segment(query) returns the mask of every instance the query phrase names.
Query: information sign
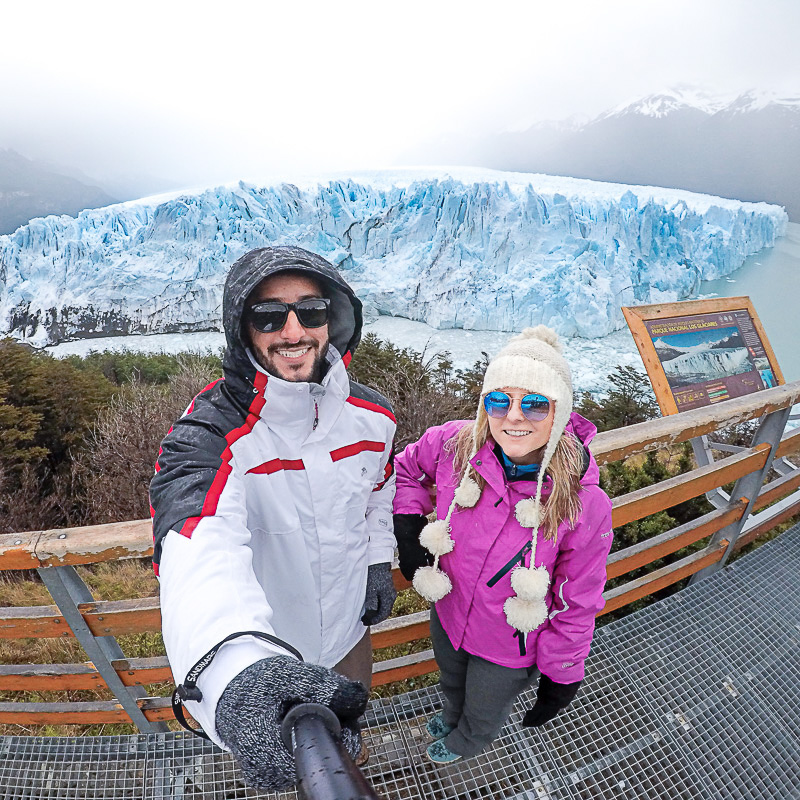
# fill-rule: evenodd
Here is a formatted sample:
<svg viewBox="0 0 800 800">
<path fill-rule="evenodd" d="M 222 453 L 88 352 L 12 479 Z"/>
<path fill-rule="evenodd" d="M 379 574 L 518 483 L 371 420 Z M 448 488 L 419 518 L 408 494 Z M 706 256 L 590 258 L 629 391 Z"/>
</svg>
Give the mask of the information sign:
<svg viewBox="0 0 800 800">
<path fill-rule="evenodd" d="M 733 297 L 622 308 L 646 368 L 662 413 L 666 415 L 711 404 L 785 383 L 783 376 L 749 297 Z"/>
</svg>

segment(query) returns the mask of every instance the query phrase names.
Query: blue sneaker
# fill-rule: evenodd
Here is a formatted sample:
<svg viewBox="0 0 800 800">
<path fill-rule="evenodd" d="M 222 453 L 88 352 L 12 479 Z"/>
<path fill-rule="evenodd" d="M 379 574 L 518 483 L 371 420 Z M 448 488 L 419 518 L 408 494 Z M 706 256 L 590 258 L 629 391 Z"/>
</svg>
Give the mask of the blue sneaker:
<svg viewBox="0 0 800 800">
<path fill-rule="evenodd" d="M 438 712 L 427 721 L 426 728 L 427 732 L 434 740 L 438 740 L 447 736 L 455 727 L 444 722 L 443 712 Z"/>
<path fill-rule="evenodd" d="M 427 747 L 426 753 L 429 760 L 436 764 L 449 764 L 461 759 L 461 755 L 451 752 L 442 740 L 437 740 Z"/>
</svg>

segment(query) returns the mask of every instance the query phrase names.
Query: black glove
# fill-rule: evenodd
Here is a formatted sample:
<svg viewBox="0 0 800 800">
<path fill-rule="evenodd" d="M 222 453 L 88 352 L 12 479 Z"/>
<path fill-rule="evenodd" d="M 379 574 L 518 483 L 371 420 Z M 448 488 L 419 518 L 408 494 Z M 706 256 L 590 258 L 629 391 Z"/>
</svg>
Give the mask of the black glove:
<svg viewBox="0 0 800 800">
<path fill-rule="evenodd" d="M 431 566 L 434 561 L 434 556 L 420 544 L 419 537 L 422 530 L 428 522 L 427 518 L 420 514 L 393 514 L 395 537 L 397 541 L 400 571 L 407 580 L 411 581 L 417 569 L 424 566 Z"/>
<path fill-rule="evenodd" d="M 568 706 L 576 696 L 581 685 L 582 681 L 566 684 L 558 684 L 543 674 L 540 678 L 537 694 L 537 700 L 533 708 L 527 711 L 522 721 L 522 727 L 538 727 L 555 718 L 559 712 Z"/>
<path fill-rule="evenodd" d="M 351 681 L 325 667 L 306 663 L 284 656 L 276 656 L 256 662 L 237 675 L 226 687 L 217 706 L 215 718 L 217 733 L 236 759 L 249 786 L 270 791 L 286 789 L 297 782 L 294 757 L 285 747 L 281 735 L 281 722 L 290 708 L 301 703 L 319 703 L 333 709 L 342 724 L 342 742 L 353 759 L 360 753 L 361 742 L 357 721 L 366 708 L 368 691 L 360 682 Z"/>
<path fill-rule="evenodd" d="M 397 595 L 392 578 L 390 562 L 383 562 L 368 566 L 367 585 L 365 599 L 365 610 L 361 619 L 364 625 L 368 626 L 376 624 L 389 617 Z"/>
</svg>

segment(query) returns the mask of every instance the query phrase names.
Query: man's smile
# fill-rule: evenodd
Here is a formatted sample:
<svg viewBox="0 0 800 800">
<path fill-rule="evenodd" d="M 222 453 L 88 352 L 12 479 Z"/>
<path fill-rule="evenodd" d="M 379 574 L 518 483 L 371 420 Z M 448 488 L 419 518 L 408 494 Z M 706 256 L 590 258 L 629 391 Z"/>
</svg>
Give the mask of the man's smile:
<svg viewBox="0 0 800 800">
<path fill-rule="evenodd" d="M 297 359 L 302 357 L 310 351 L 311 347 L 309 346 L 301 346 L 303 347 L 292 349 L 276 349 L 276 352 L 282 357 L 290 359 Z"/>
</svg>

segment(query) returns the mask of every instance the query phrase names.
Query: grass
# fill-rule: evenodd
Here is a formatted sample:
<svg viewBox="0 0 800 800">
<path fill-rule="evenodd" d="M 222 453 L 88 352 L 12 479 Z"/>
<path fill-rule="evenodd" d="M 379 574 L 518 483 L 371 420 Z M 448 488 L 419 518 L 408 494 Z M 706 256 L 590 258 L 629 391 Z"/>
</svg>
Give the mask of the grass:
<svg viewBox="0 0 800 800">
<path fill-rule="evenodd" d="M 109 601 L 133 598 L 157 596 L 159 591 L 158 582 L 153 571 L 150 559 L 127 559 L 129 560 L 104 562 L 86 567 L 78 567 L 77 571 L 94 595 L 95 599 Z"/>
<path fill-rule="evenodd" d="M 438 671 L 428 674 L 386 684 L 372 689 L 371 696 L 378 698 L 393 696 L 438 683 L 439 673 Z M 373 660 L 379 662 L 425 651 L 431 648 L 431 639 L 427 637 L 415 641 L 379 649 L 374 651 Z M 391 617 L 401 617 L 429 609 L 429 603 L 418 595 L 414 590 L 409 588 L 398 593 Z"/>
</svg>

